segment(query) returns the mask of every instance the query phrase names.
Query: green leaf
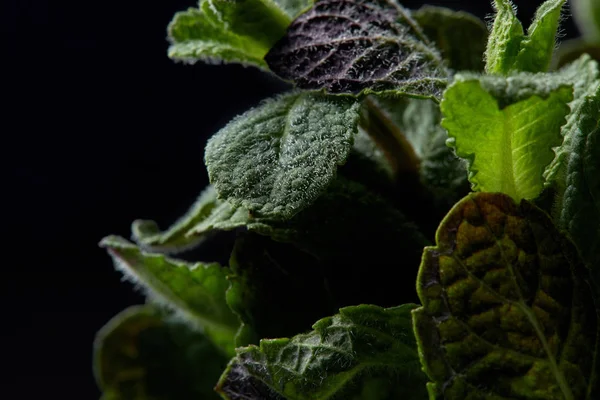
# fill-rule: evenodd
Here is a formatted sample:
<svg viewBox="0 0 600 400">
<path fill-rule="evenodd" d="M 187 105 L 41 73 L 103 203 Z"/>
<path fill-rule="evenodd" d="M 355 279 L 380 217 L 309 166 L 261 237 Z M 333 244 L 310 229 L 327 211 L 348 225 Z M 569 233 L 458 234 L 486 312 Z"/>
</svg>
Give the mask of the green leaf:
<svg viewBox="0 0 600 400">
<path fill-rule="evenodd" d="M 543 72 L 548 71 L 556 45 L 556 38 L 561 16 L 562 9 L 567 0 L 548 0 L 537 9 L 534 19 L 528 30 L 527 35 L 520 44 L 520 50 L 516 61 L 515 68 L 520 71 L 537 72 Z"/>
<path fill-rule="evenodd" d="M 426 36 L 432 40 L 441 52 L 443 57 L 447 60 L 449 68 L 456 70 L 482 71 L 484 67 L 484 53 L 486 49 L 488 31 L 484 22 L 472 14 L 462 11 L 456 11 L 443 7 L 426 5 L 412 12 L 412 16 L 422 29 Z"/>
<path fill-rule="evenodd" d="M 292 22 L 285 37 L 272 48 L 265 58 L 272 71 L 284 79 L 293 81 L 302 89 L 324 89 L 330 93 L 388 93 L 422 97 L 434 97 L 439 95 L 447 83 L 448 73 L 438 53 L 406 10 L 392 0 L 349 0 L 339 1 L 317 0 L 313 8 Z"/>
<path fill-rule="evenodd" d="M 500 108 L 498 100 L 483 87 L 480 79 L 458 76 L 445 93 L 441 107 L 444 117 L 441 125 L 448 130 L 451 145 L 456 149 L 457 155 L 466 159 L 469 165 L 469 179 L 474 190 L 489 192 L 501 192 L 509 195 L 516 200 L 524 199 L 536 199 L 544 185 L 543 173 L 553 159 L 552 148 L 560 145 L 562 141 L 560 130 L 569 111 L 568 103 L 573 99 L 572 88 L 565 86 L 560 86 L 545 98 L 535 95 Z"/>
<path fill-rule="evenodd" d="M 233 348 L 233 338 L 239 326 L 239 320 L 226 304 L 225 293 L 229 286 L 224 268 L 217 264 L 190 263 L 168 258 L 163 255 L 142 252 L 139 248 L 122 238 L 114 236 L 108 236 L 101 241 L 100 246 L 106 248 L 113 260 L 116 268 L 134 283 L 140 285 L 154 300 L 179 313 L 182 317 L 206 332 L 215 342 L 226 347 L 230 352 Z"/>
<path fill-rule="evenodd" d="M 292 0 L 277 2 L 270 0 L 201 0 L 198 9 L 191 8 L 184 12 L 176 13 L 168 28 L 168 38 L 171 43 L 168 52 L 170 58 L 183 61 L 194 62 L 199 60 L 211 62 L 230 62 L 254 65 L 266 69 L 266 64 L 263 59 L 269 50 L 285 33 L 287 27 L 296 14 L 310 5 L 310 0 Z"/>
<path fill-rule="evenodd" d="M 170 227 L 166 231 L 161 232 L 156 222 L 149 220 L 138 220 L 134 221 L 131 228 L 133 240 L 143 249 L 147 251 L 174 254 L 188 250 L 197 246 L 205 239 L 205 236 L 196 236 L 190 237 L 187 233 L 191 228 L 212 216 L 221 205 L 222 201 L 218 200 L 216 192 L 212 186 L 208 186 L 200 195 L 196 201 L 184 215 Z"/>
<path fill-rule="evenodd" d="M 488 40 L 485 56 L 486 62 L 485 71 L 489 74 L 506 74 L 512 70 L 520 50 L 521 43 L 524 38 L 524 33 L 522 25 L 516 16 L 516 9 L 510 0 L 494 0 L 493 4 L 496 14 Z"/>
<path fill-rule="evenodd" d="M 314 324 L 312 332 L 287 339 L 262 340 L 259 347 L 254 346 L 238 349 L 238 355 L 230 362 L 217 387 L 217 391 L 229 400 L 305 400 L 323 399 L 384 400 L 389 399 L 424 400 L 428 397 L 425 388 L 426 377 L 419 371 L 419 360 L 411 328 L 410 311 L 416 306 L 409 304 L 387 309 L 370 305 L 365 305 L 342 308 L 337 315 L 323 319 Z"/>
<path fill-rule="evenodd" d="M 458 400 L 471 399 L 501 399 L 588 400 L 597 399 L 600 394 L 600 328 L 583 267 L 572 244 L 556 229 L 548 216 L 525 199 L 518 205 L 504 194 L 476 193 L 459 202 L 443 221 L 437 232 L 437 246 L 425 249 L 417 283 L 418 292 L 423 306 L 413 312 L 413 322 L 422 364 L 432 382 L 427 385 L 432 399 Z"/>
<path fill-rule="evenodd" d="M 335 177 L 338 166 L 344 164 L 350 152 L 357 129 L 360 103 L 350 98 L 328 96 L 310 93 L 292 93 L 267 101 L 257 108 L 249 111 L 235 119 L 210 139 L 206 147 L 205 159 L 210 179 L 220 198 L 224 198 L 234 206 L 242 206 L 261 216 L 284 219 L 289 218 L 312 203 Z"/>
<path fill-rule="evenodd" d="M 548 0 L 538 8 L 533 21 L 525 35 L 521 24 L 516 15 L 516 9 L 510 0 L 494 0 L 496 14 L 486 52 L 486 73 L 491 74 L 501 74 L 506 75 L 513 71 L 536 72 L 546 72 L 549 68 L 556 43 L 557 32 L 561 16 L 561 12 L 566 0 Z"/>
<path fill-rule="evenodd" d="M 97 382 L 104 394 L 103 399 L 118 400 L 164 400 L 219 399 L 213 389 L 228 361 L 227 357 L 218 349 L 200 332 L 194 331 L 186 324 L 179 322 L 171 316 L 166 316 L 151 306 L 135 306 L 127 309 L 115 317 L 98 332 L 94 345 L 94 370 Z"/>
<path fill-rule="evenodd" d="M 572 6 L 573 16 L 578 28 L 587 42 L 591 43 L 600 44 L 600 3 L 596 0 L 571 0 Z"/>
</svg>

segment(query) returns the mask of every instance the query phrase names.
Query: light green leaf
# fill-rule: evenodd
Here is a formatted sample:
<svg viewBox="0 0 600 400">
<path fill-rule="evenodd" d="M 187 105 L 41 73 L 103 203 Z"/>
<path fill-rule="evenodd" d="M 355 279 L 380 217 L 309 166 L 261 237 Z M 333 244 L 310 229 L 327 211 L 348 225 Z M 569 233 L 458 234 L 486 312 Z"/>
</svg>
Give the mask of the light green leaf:
<svg viewBox="0 0 600 400">
<path fill-rule="evenodd" d="M 485 71 L 489 74 L 506 74 L 511 71 L 519 53 L 521 43 L 524 38 L 524 33 L 522 25 L 516 16 L 516 9 L 510 0 L 494 0 L 493 4 L 496 13 L 493 25 L 489 37 L 485 55 L 486 63 Z"/>
<path fill-rule="evenodd" d="M 213 339 L 221 345 L 228 345 L 230 352 L 233 347 L 233 338 L 239 326 L 239 320 L 226 304 L 225 293 L 229 286 L 224 268 L 217 264 L 190 263 L 168 258 L 163 255 L 142 252 L 139 248 L 122 238 L 114 236 L 108 236 L 101 241 L 100 246 L 107 249 L 114 262 L 116 268 L 134 283 L 140 285 L 150 297 L 167 307 L 179 313 L 182 317 L 206 332 Z"/>
<path fill-rule="evenodd" d="M 116 316 L 98 332 L 94 345 L 94 371 L 97 383 L 103 392 L 103 400 L 165 400 L 218 399 L 219 397 L 213 389 L 229 359 L 201 333 L 150 306 L 135 306 L 127 309 Z"/>
<path fill-rule="evenodd" d="M 600 326 L 583 266 L 574 247 L 556 228 L 546 213 L 524 200 L 518 205 L 508 196 L 497 193 L 475 193 L 468 196 L 456 205 L 439 227 L 436 238 L 437 246 L 425 249 L 416 287 L 423 306 L 413 312 L 413 322 L 422 364 L 432 382 L 428 384 L 430 399 L 459 400 L 469 399 L 492 400 L 517 399 L 530 400 L 595 400 L 600 394 Z"/>
<path fill-rule="evenodd" d="M 263 0 L 265 3 L 272 2 L 276 4 L 281 10 L 289 16 L 291 20 L 295 19 L 297 17 L 301 14 L 309 9 L 313 4 L 315 0 Z"/>
<path fill-rule="evenodd" d="M 575 21 L 585 40 L 590 43 L 600 44 L 600 3 L 596 0 L 571 0 L 574 20 Z"/>
<path fill-rule="evenodd" d="M 236 118 L 209 140 L 206 149 L 205 158 L 210 180 L 220 197 L 234 205 L 246 208 L 260 216 L 287 219 L 311 204 L 336 176 L 337 167 L 345 163 L 350 152 L 357 130 L 360 104 L 352 98 L 332 96 L 310 93 L 292 93 L 265 102 L 260 106 Z"/>
<path fill-rule="evenodd" d="M 537 72 L 543 72 L 548 71 L 556 45 L 556 38 L 562 10 L 567 0 L 548 0 L 537 9 L 534 19 L 528 30 L 527 35 L 520 44 L 520 50 L 514 68 L 520 71 Z"/>
<path fill-rule="evenodd" d="M 458 77 L 445 93 L 441 107 L 444 117 L 441 125 L 447 129 L 450 139 L 449 144 L 455 148 L 458 155 L 466 159 L 469 165 L 469 179 L 474 190 L 489 192 L 501 192 L 509 195 L 516 200 L 525 199 L 535 199 L 542 190 L 544 182 L 543 173 L 553 159 L 552 148 L 560 145 L 562 141 L 560 130 L 569 111 L 568 103 L 573 99 L 572 88 L 567 86 L 561 86 L 544 98 L 535 95 L 500 108 L 498 99 L 484 89 L 479 79 Z"/>
<path fill-rule="evenodd" d="M 211 62 L 231 62 L 254 65 L 266 69 L 266 64 L 263 59 L 267 52 L 285 33 L 287 27 L 295 16 L 290 14 L 302 11 L 311 4 L 306 0 L 292 0 L 277 2 L 270 0 L 200 0 L 199 8 L 177 13 L 168 27 L 168 38 L 171 43 L 168 52 L 170 58 L 189 62 L 201 60 Z"/>
<path fill-rule="evenodd" d="M 216 388 L 227 400 L 297 400 L 336 399 L 361 400 L 385 400 L 389 399 L 422 400 L 428 399 L 425 387 L 426 378 L 419 368 L 419 360 L 411 327 L 410 312 L 415 306 L 410 304 L 387 309 L 370 305 L 365 305 L 342 308 L 337 315 L 320 320 L 313 325 L 313 331 L 287 339 L 262 340 L 259 347 L 254 346 L 238 349 L 238 354 L 230 363 Z"/>
<path fill-rule="evenodd" d="M 449 68 L 456 70 L 482 71 L 484 67 L 484 56 L 488 35 L 488 31 L 484 22 L 472 14 L 462 11 L 454 11 L 448 8 L 426 5 L 412 12 L 412 16 L 422 29 L 426 36 L 433 41 L 448 63 Z"/>
</svg>

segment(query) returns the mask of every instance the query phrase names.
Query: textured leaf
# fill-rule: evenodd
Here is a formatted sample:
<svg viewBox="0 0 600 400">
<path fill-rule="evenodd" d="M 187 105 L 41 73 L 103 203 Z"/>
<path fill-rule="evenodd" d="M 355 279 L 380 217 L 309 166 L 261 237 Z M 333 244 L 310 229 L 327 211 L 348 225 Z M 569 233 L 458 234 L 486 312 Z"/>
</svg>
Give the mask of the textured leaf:
<svg viewBox="0 0 600 400">
<path fill-rule="evenodd" d="M 230 363 L 216 389 L 228 400 L 305 400 L 323 399 L 382 400 L 391 399 L 424 400 L 428 397 L 425 388 L 426 377 L 420 372 L 418 356 L 411 328 L 410 312 L 415 306 L 409 305 L 385 309 L 376 306 L 366 305 L 342 308 L 337 315 L 323 319 L 314 324 L 312 332 L 287 339 L 262 340 L 259 347 L 254 346 L 238 349 L 238 354 Z"/>
<path fill-rule="evenodd" d="M 156 222 L 149 220 L 137 220 L 132 223 L 132 232 L 133 240 L 143 249 L 147 251 L 164 253 L 169 254 L 175 254 L 195 247 L 201 243 L 205 237 L 199 235 L 191 237 L 186 235 L 189 230 L 196 225 L 212 216 L 220 206 L 222 201 L 218 200 L 215 190 L 212 186 L 208 186 L 200 195 L 196 201 L 184 215 L 170 227 L 166 231 L 161 232 Z"/>
<path fill-rule="evenodd" d="M 450 69 L 457 70 L 482 71 L 485 65 L 484 60 L 484 53 L 486 49 L 488 31 L 484 22 L 472 14 L 462 11 L 456 11 L 443 7 L 425 5 L 412 13 L 413 18 L 422 28 L 426 36 L 431 39 L 447 61 Z"/>
<path fill-rule="evenodd" d="M 571 0 L 572 5 L 573 15 L 578 27 L 586 41 L 592 43 L 600 44 L 600 3 L 596 0 Z"/>
<path fill-rule="evenodd" d="M 272 48 L 265 58 L 272 71 L 284 79 L 293 81 L 302 89 L 324 89 L 331 93 L 379 93 L 384 92 L 426 97 L 437 96 L 445 86 L 448 74 L 437 51 L 430 44 L 408 12 L 392 0 L 317 0 L 313 8 L 295 20 L 288 29 L 287 35 Z"/>
<path fill-rule="evenodd" d="M 306 11 L 313 5 L 314 1 L 312 0 L 272 0 L 277 6 L 291 18 L 291 20 L 295 19 L 297 16 Z M 271 0 L 264 0 L 264 3 L 269 3 Z"/>
<path fill-rule="evenodd" d="M 520 44 L 520 50 L 516 62 L 515 68 L 520 71 L 537 72 L 543 72 L 548 71 L 556 45 L 556 38 L 562 10 L 567 0 L 548 0 L 537 9 L 534 19 L 528 30 L 527 35 Z"/>
<path fill-rule="evenodd" d="M 458 77 L 445 93 L 441 107 L 444 117 L 442 124 L 448 131 L 452 145 L 460 157 L 467 159 L 469 166 L 469 178 L 474 190 L 480 191 L 505 193 L 517 200 L 524 199 L 535 199 L 544 187 L 543 173 L 553 159 L 552 148 L 561 144 L 562 140 L 560 130 L 569 111 L 568 103 L 573 99 L 572 88 L 564 86 L 550 93 L 546 99 L 535 95 L 500 109 L 497 99 L 483 88 L 479 79 Z"/>
<path fill-rule="evenodd" d="M 263 58 L 274 43 L 283 36 L 287 27 L 293 18 L 271 0 L 201 0 L 198 9 L 191 8 L 184 12 L 177 13 L 168 27 L 168 38 L 171 43 L 168 52 L 170 58 L 190 62 L 201 60 L 210 62 L 214 61 L 231 62 L 254 65 L 263 68 L 267 68 Z M 282 1 L 290 6 L 289 10 L 293 12 L 307 5 L 308 1 Z"/>
<path fill-rule="evenodd" d="M 521 43 L 524 38 L 524 33 L 522 25 L 516 16 L 516 9 L 510 0 L 494 0 L 493 4 L 496 13 L 493 25 L 488 39 L 488 43 L 485 56 L 486 62 L 485 71 L 489 74 L 506 74 L 511 71 L 515 63 L 520 50 Z"/>
<path fill-rule="evenodd" d="M 104 394 L 103 399 L 120 400 L 169 400 L 214 399 L 219 398 L 213 389 L 228 361 L 227 357 L 223 354 L 201 333 L 193 330 L 187 325 L 162 314 L 151 306 L 134 306 L 124 311 L 115 317 L 98 333 L 94 346 L 94 366 L 96 379 Z"/>
<path fill-rule="evenodd" d="M 417 287 L 423 306 L 413 312 L 413 321 L 422 363 L 432 382 L 427 385 L 432 399 L 458 400 L 471 399 L 507 400 L 512 399 L 567 400 L 593 400 L 600 396 L 600 330 L 588 282 L 584 281 L 585 273 L 572 244 L 560 234 L 546 214 L 525 200 L 518 205 L 504 194 L 477 193 L 470 195 L 456 205 L 439 227 L 436 246 L 425 249 L 417 283 Z"/>
<path fill-rule="evenodd" d="M 232 350 L 234 336 L 239 326 L 239 321 L 226 304 L 225 293 L 229 286 L 224 270 L 220 265 L 199 263 L 192 264 L 168 258 L 163 255 L 146 253 L 124 239 L 119 237 L 109 236 L 102 240 L 100 246 L 106 248 L 113 260 L 116 268 L 136 284 L 140 284 L 150 297 L 179 313 L 187 320 L 194 323 L 200 328 L 204 329 L 209 336 L 221 345 L 227 346 Z"/>
<path fill-rule="evenodd" d="M 338 166 L 343 165 L 349 155 L 357 128 L 360 104 L 353 99 L 306 93 L 293 93 L 271 100 L 235 119 L 208 141 L 205 158 L 210 180 L 220 197 L 225 199 L 235 206 L 242 206 L 259 215 L 284 219 L 292 216 L 312 203 L 335 177 Z"/>
</svg>

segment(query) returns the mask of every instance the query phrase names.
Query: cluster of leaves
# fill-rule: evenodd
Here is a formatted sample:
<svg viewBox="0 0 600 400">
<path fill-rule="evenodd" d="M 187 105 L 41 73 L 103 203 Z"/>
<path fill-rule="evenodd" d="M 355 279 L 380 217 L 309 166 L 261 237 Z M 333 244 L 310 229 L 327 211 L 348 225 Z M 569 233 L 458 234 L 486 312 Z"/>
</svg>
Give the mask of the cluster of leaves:
<svg viewBox="0 0 600 400">
<path fill-rule="evenodd" d="M 600 398 L 600 78 L 598 64 L 587 53 L 556 69 L 556 38 L 565 0 L 546 0 L 525 32 L 510 0 L 494 0 L 496 15 L 490 28 L 471 14 L 430 6 L 410 11 L 391 0 L 272 0 L 201 0 L 198 7 L 177 14 L 169 27 L 169 56 L 176 60 L 232 62 L 258 67 L 294 84 L 295 88 L 235 118 L 206 144 L 205 160 L 211 184 L 181 219 L 162 232 L 154 221 L 138 220 L 132 224 L 132 242 L 113 235 L 102 240 L 116 267 L 147 294 L 147 304 L 125 310 L 102 329 L 95 343 L 95 374 L 106 399 L 275 399 L 279 400 L 496 399 L 592 400 Z M 229 264 L 184 261 L 180 254 L 204 244 L 207 237 L 235 231 Z M 399 289 L 399 280 L 416 283 L 416 293 Z"/>
</svg>

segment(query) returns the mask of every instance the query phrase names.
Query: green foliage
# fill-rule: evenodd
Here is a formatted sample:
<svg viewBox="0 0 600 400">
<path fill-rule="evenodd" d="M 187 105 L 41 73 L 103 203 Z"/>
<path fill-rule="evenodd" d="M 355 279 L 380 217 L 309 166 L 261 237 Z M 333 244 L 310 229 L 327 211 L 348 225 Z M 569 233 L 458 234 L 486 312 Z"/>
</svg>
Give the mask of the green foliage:
<svg viewBox="0 0 600 400">
<path fill-rule="evenodd" d="M 204 153 L 210 184 L 183 216 L 163 231 L 151 220 L 135 220 L 132 225 L 132 243 L 113 235 L 100 242 L 121 272 L 147 295 L 147 305 L 126 309 L 100 330 L 95 343 L 95 374 L 104 399 L 177 400 L 182 399 L 276 400 L 426 400 L 598 400 L 600 393 L 600 81 L 598 64 L 588 56 L 574 57 L 595 43 L 553 55 L 564 0 L 545 0 L 525 34 L 510 0 L 494 0 L 496 14 L 489 35 L 483 22 L 468 13 L 429 6 L 411 12 L 392 0 L 309 0 L 200 0 L 197 8 L 176 14 L 168 29 L 171 59 L 188 61 L 233 62 L 257 66 L 295 84 L 297 89 L 280 95 L 235 118 L 209 140 Z M 227 268 L 215 262 L 198 262 L 198 252 L 217 242 L 231 252 Z M 579 2 L 575 7 L 588 7 L 586 27 L 594 30 L 592 3 Z M 559 70 L 548 71 L 552 57 Z"/>
<path fill-rule="evenodd" d="M 425 35 L 432 40 L 448 63 L 448 67 L 454 70 L 482 71 L 484 67 L 484 55 L 486 48 L 488 33 L 485 23 L 475 16 L 469 13 L 460 11 L 454 11 L 448 8 L 425 5 L 412 13 L 412 17 L 422 28 Z"/>
<path fill-rule="evenodd" d="M 550 93 L 546 99 L 535 95 L 500 109 L 497 99 L 483 88 L 479 80 L 457 76 L 455 81 L 446 92 L 441 106 L 444 117 L 441 125 L 446 128 L 458 155 L 468 160 L 469 166 L 469 178 L 474 190 L 481 191 L 506 193 L 516 200 L 537 198 L 544 185 L 543 173 L 553 159 L 552 148 L 561 145 L 561 126 L 565 124 L 565 118 L 569 111 L 568 103 L 572 100 L 572 88 L 562 87 Z"/>
<path fill-rule="evenodd" d="M 219 399 L 213 389 L 229 359 L 201 333 L 192 329 L 186 324 L 152 306 L 132 306 L 116 316 L 98 333 L 94 346 L 94 370 L 97 382 L 104 392 L 103 400 L 160 400 Z"/>
<path fill-rule="evenodd" d="M 512 71 L 539 72 L 545 72 L 549 68 L 556 42 L 556 37 L 562 9 L 567 0 L 548 0 L 539 7 L 532 23 L 525 34 L 521 23 L 516 16 L 516 9 L 510 0 L 494 0 L 496 12 L 494 23 L 488 41 L 486 53 L 486 72 L 490 74 L 508 74 Z"/>
<path fill-rule="evenodd" d="M 295 336 L 290 339 L 263 339 L 259 347 L 253 346 L 239 349 L 221 378 L 216 390 L 229 400 L 252 399 L 276 400 L 283 399 L 295 400 L 324 399 L 382 400 L 391 399 L 424 400 L 428 397 L 425 388 L 426 377 L 419 371 L 419 360 L 411 330 L 410 311 L 416 306 L 408 304 L 403 306 L 385 309 L 370 305 L 342 308 L 337 315 L 320 320 L 314 324 L 312 332 Z"/>
<path fill-rule="evenodd" d="M 425 249 L 416 287 L 423 306 L 413 312 L 415 332 L 424 369 L 433 382 L 427 385 L 432 399 L 462 400 L 467 399 L 594 399 L 600 394 L 599 353 L 600 326 L 583 267 L 572 244 L 561 235 L 547 215 L 525 200 L 518 205 L 505 194 L 476 193 L 470 195 L 456 205 L 439 227 L 436 238 L 437 246 Z"/>
<path fill-rule="evenodd" d="M 293 93 L 266 102 L 259 107 L 235 119 L 213 137 L 207 144 L 205 158 L 210 180 L 220 197 L 225 198 L 235 206 L 242 206 L 262 216 L 288 218 L 308 206 L 320 195 L 335 176 L 337 167 L 345 163 L 351 149 L 357 131 L 359 103 L 351 98 L 334 98 L 316 94 Z"/>
</svg>

